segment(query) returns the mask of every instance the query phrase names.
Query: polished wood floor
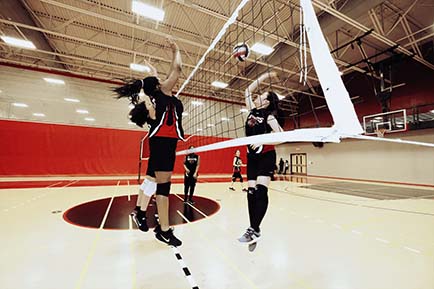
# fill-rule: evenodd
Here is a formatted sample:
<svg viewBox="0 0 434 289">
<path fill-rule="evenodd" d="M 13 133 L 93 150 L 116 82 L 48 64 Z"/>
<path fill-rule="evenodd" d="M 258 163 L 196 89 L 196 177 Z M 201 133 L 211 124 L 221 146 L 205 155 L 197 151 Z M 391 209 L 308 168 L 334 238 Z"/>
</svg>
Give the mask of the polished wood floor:
<svg viewBox="0 0 434 289">
<path fill-rule="evenodd" d="M 292 178 L 273 182 L 269 191 L 270 205 L 262 226 L 263 237 L 253 253 L 236 241 L 248 225 L 246 196 L 238 185 L 236 192 L 228 190 L 229 183 L 221 179 L 204 179 L 197 185 L 196 194 L 219 204 L 219 209 L 209 211 L 200 203 L 192 209 L 194 214 L 203 216 L 192 222 L 182 209 L 175 210 L 178 218 L 185 221 L 175 227 L 175 233 L 185 243 L 178 250 L 183 259 L 180 263 L 174 250 L 155 241 L 152 232 L 145 233 L 135 230 L 133 225 L 126 226 L 125 209 L 116 211 L 123 218 L 121 230 L 106 225 L 115 219 L 116 200 L 130 206 L 138 190 L 132 183 L 120 180 L 108 184 L 73 186 L 83 181 L 73 179 L 57 181 L 49 179 L 39 188 L 0 189 L 0 212 L 1 244 L 0 289 L 60 289 L 109 289 L 192 288 L 194 282 L 200 288 L 311 289 L 434 289 L 434 188 L 375 184 L 375 190 L 383 193 L 372 196 L 372 184 L 365 182 L 352 182 L 311 178 Z M 94 201 L 103 200 L 101 208 L 86 211 L 84 218 L 97 219 L 95 226 L 87 228 L 65 221 L 64 214 L 71 208 Z M 172 184 L 173 192 L 182 195 L 183 184 Z M 188 279 L 182 266 L 187 266 L 191 275 Z M 370 194 L 361 196 L 360 192 L 368 190 Z"/>
</svg>

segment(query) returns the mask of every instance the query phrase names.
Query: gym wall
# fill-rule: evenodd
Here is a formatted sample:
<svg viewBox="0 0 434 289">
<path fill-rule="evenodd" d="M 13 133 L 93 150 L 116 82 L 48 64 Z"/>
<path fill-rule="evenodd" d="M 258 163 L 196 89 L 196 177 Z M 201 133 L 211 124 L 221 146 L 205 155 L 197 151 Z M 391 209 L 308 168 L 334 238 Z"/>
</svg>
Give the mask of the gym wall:
<svg viewBox="0 0 434 289">
<path fill-rule="evenodd" d="M 277 154 L 278 159 L 290 160 L 290 153 L 307 153 L 307 174 L 311 176 L 319 176 L 337 178 L 344 178 L 357 180 L 386 181 L 391 182 L 434 186 L 434 154 L 432 148 L 413 145 L 408 145 L 375 141 L 345 140 L 338 144 L 327 143 L 321 148 L 316 148 L 310 143 L 298 143 L 281 145 L 277 147 Z M 434 129 L 424 129 L 426 130 L 411 131 L 404 133 L 385 134 L 387 138 L 398 138 L 409 140 L 434 143 Z"/>
</svg>

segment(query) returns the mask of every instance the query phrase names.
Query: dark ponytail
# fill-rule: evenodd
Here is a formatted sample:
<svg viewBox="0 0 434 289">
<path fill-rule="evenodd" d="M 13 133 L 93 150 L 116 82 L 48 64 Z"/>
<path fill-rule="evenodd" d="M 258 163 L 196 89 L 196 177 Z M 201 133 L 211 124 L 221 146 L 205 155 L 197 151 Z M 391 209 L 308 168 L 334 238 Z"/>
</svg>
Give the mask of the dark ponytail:
<svg viewBox="0 0 434 289">
<path fill-rule="evenodd" d="M 283 128 L 285 121 L 285 117 L 284 113 L 280 107 L 280 100 L 275 92 L 271 91 L 269 91 L 267 97 L 268 102 L 269 100 L 269 104 L 265 110 L 267 111 L 271 114 L 274 115 L 278 122 L 281 127 Z"/>
<path fill-rule="evenodd" d="M 145 102 L 141 102 L 137 104 L 136 103 L 133 109 L 129 112 L 129 116 L 130 120 L 138 126 L 141 127 L 147 122 L 148 122 L 149 116 L 149 112 L 147 108 L 146 107 Z"/>
<path fill-rule="evenodd" d="M 142 88 L 142 80 L 132 79 L 123 79 L 126 83 L 126 84 L 120 87 L 111 88 L 113 89 L 111 90 L 117 94 L 116 98 L 118 99 L 123 98 L 129 98 L 130 102 L 136 106 L 139 102 L 139 93 Z"/>
</svg>

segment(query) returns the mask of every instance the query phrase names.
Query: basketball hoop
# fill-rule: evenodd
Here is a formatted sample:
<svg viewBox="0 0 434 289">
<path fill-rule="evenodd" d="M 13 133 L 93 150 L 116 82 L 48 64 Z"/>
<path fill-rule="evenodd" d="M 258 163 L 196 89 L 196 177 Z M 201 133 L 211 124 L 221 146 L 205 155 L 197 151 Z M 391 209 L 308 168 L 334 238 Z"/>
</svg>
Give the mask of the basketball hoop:
<svg viewBox="0 0 434 289">
<path fill-rule="evenodd" d="M 384 135 L 387 130 L 388 129 L 382 128 L 378 129 L 374 132 L 377 134 L 377 137 L 382 138 L 384 138 Z"/>
</svg>

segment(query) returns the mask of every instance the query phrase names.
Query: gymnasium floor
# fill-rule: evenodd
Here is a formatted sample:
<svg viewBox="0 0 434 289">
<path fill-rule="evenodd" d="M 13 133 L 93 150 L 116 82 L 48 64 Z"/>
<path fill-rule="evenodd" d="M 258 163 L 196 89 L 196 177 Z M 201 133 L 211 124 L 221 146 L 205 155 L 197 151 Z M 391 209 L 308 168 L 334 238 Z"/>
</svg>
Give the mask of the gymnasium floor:
<svg viewBox="0 0 434 289">
<path fill-rule="evenodd" d="M 176 256 L 176 251 L 155 241 L 152 233 L 136 231 L 127 216 L 130 207 L 134 205 L 136 187 L 131 179 L 104 180 L 109 183 L 97 185 L 89 180 L 67 179 L 38 179 L 33 182 L 45 182 L 40 188 L 0 189 L 0 223 L 2 230 L 1 243 L 0 288 L 5 289 L 53 288 L 100 289 L 192 288 L 195 282 L 199 288 L 347 289 L 434 289 L 434 188 L 333 180 L 317 178 L 288 178 L 272 182 L 270 193 L 270 206 L 262 226 L 263 236 L 253 254 L 236 241 L 248 224 L 245 192 L 228 190 L 229 183 L 223 178 L 202 178 L 195 193 L 214 202 L 197 201 L 193 211 L 198 220 L 185 215 L 183 210 L 171 210 L 184 224 L 175 226 L 176 235 L 185 243 L 178 250 L 192 277 L 187 278 Z M 86 221 L 102 214 L 101 222 L 94 228 L 78 226 L 65 221 L 64 213 L 77 206 L 101 199 L 107 199 L 103 206 L 95 207 L 82 218 Z M 119 219 L 126 220 L 126 227 L 111 230 L 105 226 L 118 199 L 123 201 Z M 184 186 L 178 182 L 171 186 L 173 192 L 181 194 Z M 207 204 L 219 203 L 215 212 L 205 213 Z M 172 207 L 180 208 L 182 200 L 172 195 Z M 10 183 L 18 179 L 4 179 Z"/>
</svg>

